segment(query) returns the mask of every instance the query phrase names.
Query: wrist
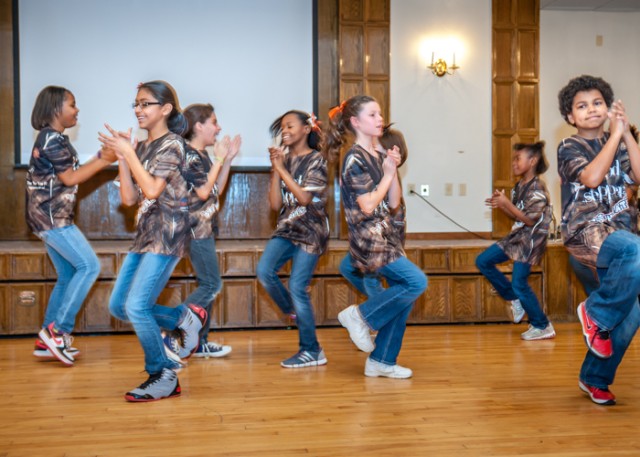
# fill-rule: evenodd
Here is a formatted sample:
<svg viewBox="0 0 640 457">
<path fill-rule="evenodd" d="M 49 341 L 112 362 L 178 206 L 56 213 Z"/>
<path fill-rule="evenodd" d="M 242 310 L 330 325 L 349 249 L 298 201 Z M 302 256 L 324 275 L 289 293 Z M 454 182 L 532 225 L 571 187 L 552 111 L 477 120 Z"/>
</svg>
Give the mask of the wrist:
<svg viewBox="0 0 640 457">
<path fill-rule="evenodd" d="M 214 162 L 219 164 L 223 164 L 225 162 L 225 158 L 224 157 L 216 156 L 214 154 Z"/>
</svg>

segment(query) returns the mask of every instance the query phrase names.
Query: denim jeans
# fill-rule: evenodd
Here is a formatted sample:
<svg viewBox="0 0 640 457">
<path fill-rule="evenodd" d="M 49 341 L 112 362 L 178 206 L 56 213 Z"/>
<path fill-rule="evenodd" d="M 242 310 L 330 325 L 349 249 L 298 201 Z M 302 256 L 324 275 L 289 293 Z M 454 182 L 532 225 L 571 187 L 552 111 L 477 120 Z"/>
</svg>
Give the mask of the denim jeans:
<svg viewBox="0 0 640 457">
<path fill-rule="evenodd" d="M 222 288 L 222 283 L 216 251 L 215 239 L 212 235 L 211 237 L 200 239 L 192 239 L 190 242 L 190 257 L 191 263 L 195 271 L 198 286 L 187 298 L 185 303 L 198 305 L 207 311 L 207 318 L 200 332 L 200 344 L 206 344 L 210 327 L 211 316 L 213 301 Z"/>
<path fill-rule="evenodd" d="M 74 225 L 43 231 L 38 234 L 45 244 L 47 252 L 56 270 L 58 278 L 50 296 L 44 319 L 43 327 L 47 326 L 54 321 L 56 329 L 65 333 L 72 333 L 77 315 L 84 301 L 100 272 L 100 263 L 93 249 L 80 230 Z"/>
<path fill-rule="evenodd" d="M 637 301 L 627 316 L 609 333 L 613 348 L 613 354 L 610 358 L 604 359 L 595 356 L 588 349 L 580 371 L 580 379 L 587 384 L 603 389 L 607 389 L 609 385 L 613 384 L 617 369 L 638 328 L 640 324 L 640 306 Z"/>
<path fill-rule="evenodd" d="M 347 254 L 340 263 L 339 268 L 341 275 L 361 293 L 367 297 L 371 297 L 380 294 L 385 290 L 382 284 L 380 275 L 374 274 L 367 274 L 360 271 L 352 265 L 350 252 Z"/>
<path fill-rule="evenodd" d="M 120 320 L 131 322 L 144 352 L 145 358 L 145 370 L 150 374 L 155 374 L 161 372 L 163 368 L 171 368 L 174 364 L 166 357 L 161 334 L 161 327 L 172 330 L 176 328 L 177 324 L 188 310 L 184 304 L 174 308 L 157 305 L 156 301 L 166 284 L 180 257 L 150 253 L 137 253 L 129 252 L 126 257 L 121 267 L 110 298 L 109 308 L 112 315 Z"/>
<path fill-rule="evenodd" d="M 601 329 L 612 330 L 623 321 L 637 304 L 638 295 L 640 291 L 640 238 L 636 235 L 621 229 L 609 235 L 602 244 L 596 260 L 596 265 L 600 286 L 588 296 L 585 306 L 588 314 Z"/>
<path fill-rule="evenodd" d="M 295 312 L 299 335 L 299 349 L 318 353 L 321 349 L 316 336 L 315 317 L 308 290 L 319 256 L 307 253 L 300 247 L 289 240 L 279 237 L 273 237 L 267 244 L 257 266 L 257 276 L 260 282 L 276 304 L 285 314 Z M 291 271 L 289 279 L 289 291 L 284 285 L 277 274 L 284 264 L 290 259 L 292 260 Z"/>
<path fill-rule="evenodd" d="M 528 281 L 531 265 L 526 263 L 514 261 L 512 273 L 512 283 L 495 266 L 509 260 L 509 258 L 501 248 L 497 244 L 493 244 L 479 255 L 476 259 L 476 266 L 492 285 L 502 298 L 509 301 L 519 299 L 523 308 L 527 314 L 531 325 L 536 328 L 543 329 L 547 327 L 550 322 L 541 307 L 537 297 L 529 285 Z"/>
<path fill-rule="evenodd" d="M 359 306 L 359 311 L 362 317 L 371 329 L 378 331 L 375 341 L 375 348 L 368 358 L 378 362 L 389 365 L 395 365 L 401 348 L 406 326 L 406 322 L 415 301 L 427 289 L 427 279 L 425 274 L 405 257 L 401 257 L 393 262 L 384 266 L 375 272 L 385 278 L 389 286 L 380 293 L 369 297 L 366 301 Z"/>
</svg>

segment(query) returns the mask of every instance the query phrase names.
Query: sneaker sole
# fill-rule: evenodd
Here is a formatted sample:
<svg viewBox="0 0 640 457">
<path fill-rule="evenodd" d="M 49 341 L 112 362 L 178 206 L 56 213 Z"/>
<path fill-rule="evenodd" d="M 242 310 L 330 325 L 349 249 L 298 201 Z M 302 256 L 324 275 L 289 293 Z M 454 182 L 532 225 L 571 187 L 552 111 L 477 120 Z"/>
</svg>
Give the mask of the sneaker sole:
<svg viewBox="0 0 640 457">
<path fill-rule="evenodd" d="M 64 354 L 61 354 L 56 345 L 52 342 L 50 337 L 48 335 L 44 328 L 38 335 L 44 344 L 48 347 L 49 351 L 52 355 L 54 357 L 68 367 L 73 366 L 75 360 L 67 358 Z"/>
<path fill-rule="evenodd" d="M 233 349 L 229 348 L 228 350 L 223 349 L 219 351 L 211 353 L 199 352 L 194 352 L 191 356 L 195 358 L 219 358 L 224 357 L 231 353 Z"/>
<path fill-rule="evenodd" d="M 175 391 L 169 395 L 165 397 L 146 399 L 148 398 L 139 398 L 125 394 L 125 396 L 124 397 L 126 401 L 134 403 L 144 403 L 158 401 L 171 398 L 178 397 L 182 394 L 180 388 L 176 393 Z"/>
<path fill-rule="evenodd" d="M 364 375 L 368 377 L 384 377 L 392 379 L 408 379 L 412 377 L 413 373 L 407 376 L 403 376 L 391 374 L 385 374 L 376 372 L 366 371 L 365 369 Z"/>
<path fill-rule="evenodd" d="M 343 328 L 347 329 L 350 338 L 353 343 L 357 348 L 363 352 L 368 353 L 372 353 L 375 348 L 375 346 L 372 342 L 370 350 L 369 347 L 365 348 L 361 347 L 355 340 L 352 336 L 351 333 L 345 323 L 344 323 L 340 312 L 337 317 L 339 322 Z"/>
<path fill-rule="evenodd" d="M 579 381 L 579 388 L 590 397 L 591 401 L 598 405 L 611 406 L 616 404 L 616 400 L 599 400 L 594 398 L 588 388 L 584 385 L 582 381 Z"/>
<path fill-rule="evenodd" d="M 589 339 L 589 335 L 585 331 L 585 323 L 583 322 L 582 313 L 579 309 L 583 309 L 584 304 L 580 304 L 578 308 L 577 313 L 579 320 L 581 324 L 581 329 L 587 348 L 596 356 L 602 359 L 606 359 L 610 358 L 613 354 L 606 355 L 602 354 L 592 347 L 591 343 Z M 583 311 L 586 313 L 586 310 Z"/>
<path fill-rule="evenodd" d="M 522 340 L 525 341 L 536 341 L 543 340 L 552 339 L 556 337 L 556 333 L 555 332 L 552 334 L 538 337 L 530 338 L 526 338 L 522 336 L 521 337 Z"/>
<path fill-rule="evenodd" d="M 285 368 L 302 368 L 314 366 L 319 366 L 326 365 L 328 361 L 326 358 L 320 360 L 307 362 L 302 364 L 289 365 L 285 365 L 282 361 L 281 366 Z"/>
</svg>

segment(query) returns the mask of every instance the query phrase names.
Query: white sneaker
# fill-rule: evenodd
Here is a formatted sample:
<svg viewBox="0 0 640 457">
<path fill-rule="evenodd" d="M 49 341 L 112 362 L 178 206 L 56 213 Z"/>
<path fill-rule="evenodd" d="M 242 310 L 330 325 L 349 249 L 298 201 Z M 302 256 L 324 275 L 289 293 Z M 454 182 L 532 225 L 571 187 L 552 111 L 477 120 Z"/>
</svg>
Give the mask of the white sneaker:
<svg viewBox="0 0 640 457">
<path fill-rule="evenodd" d="M 521 338 L 528 341 L 535 340 L 550 339 L 556 336 L 555 330 L 550 322 L 545 329 L 539 329 L 529 325 L 529 329 L 525 332 L 521 334 Z"/>
<path fill-rule="evenodd" d="M 525 314 L 525 312 L 523 308 L 519 299 L 516 299 L 511 301 L 510 312 L 511 310 L 512 319 L 513 323 L 517 323 L 516 324 L 521 322 Z"/>
<path fill-rule="evenodd" d="M 384 364 L 367 358 L 365 365 L 364 375 L 368 377 L 386 377 L 391 378 L 404 379 L 412 377 L 412 370 L 397 364 L 391 365 Z"/>
<path fill-rule="evenodd" d="M 370 330 L 368 326 L 361 317 L 357 308 L 354 304 L 339 313 L 337 317 L 341 325 L 347 329 L 350 337 L 354 344 L 362 351 L 368 353 L 372 352 L 375 347 L 370 334 Z"/>
</svg>

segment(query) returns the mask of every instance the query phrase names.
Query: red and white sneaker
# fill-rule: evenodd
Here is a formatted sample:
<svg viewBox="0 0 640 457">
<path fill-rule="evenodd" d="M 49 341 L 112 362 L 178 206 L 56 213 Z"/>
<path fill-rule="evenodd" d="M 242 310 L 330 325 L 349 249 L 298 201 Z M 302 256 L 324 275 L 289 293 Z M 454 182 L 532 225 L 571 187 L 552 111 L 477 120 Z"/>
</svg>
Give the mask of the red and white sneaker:
<svg viewBox="0 0 640 457">
<path fill-rule="evenodd" d="M 598 357 L 606 359 L 613 355 L 613 350 L 612 343 L 610 338 L 609 331 L 601 330 L 591 319 L 588 315 L 586 309 L 586 302 L 582 302 L 577 308 L 577 314 L 581 324 L 582 330 L 587 346 L 592 353 Z"/>
<path fill-rule="evenodd" d="M 65 343 L 64 335 L 61 333 L 56 331 L 54 325 L 56 323 L 52 322 L 38 333 L 38 336 L 49 350 L 53 356 L 67 366 L 72 366 L 74 363 L 74 358 L 67 350 Z"/>
<path fill-rule="evenodd" d="M 35 342 L 33 354 L 36 357 L 44 359 L 51 359 L 55 358 L 44 342 L 38 336 Z M 71 335 L 64 334 L 63 339 L 65 342 L 67 352 L 75 359 L 80 355 L 80 350 L 70 345 L 73 339 Z"/>
<path fill-rule="evenodd" d="M 593 402 L 600 405 L 616 405 L 616 400 L 615 395 L 608 389 L 601 389 L 597 387 L 588 385 L 579 379 L 579 388 L 584 392 L 588 394 Z"/>
</svg>

